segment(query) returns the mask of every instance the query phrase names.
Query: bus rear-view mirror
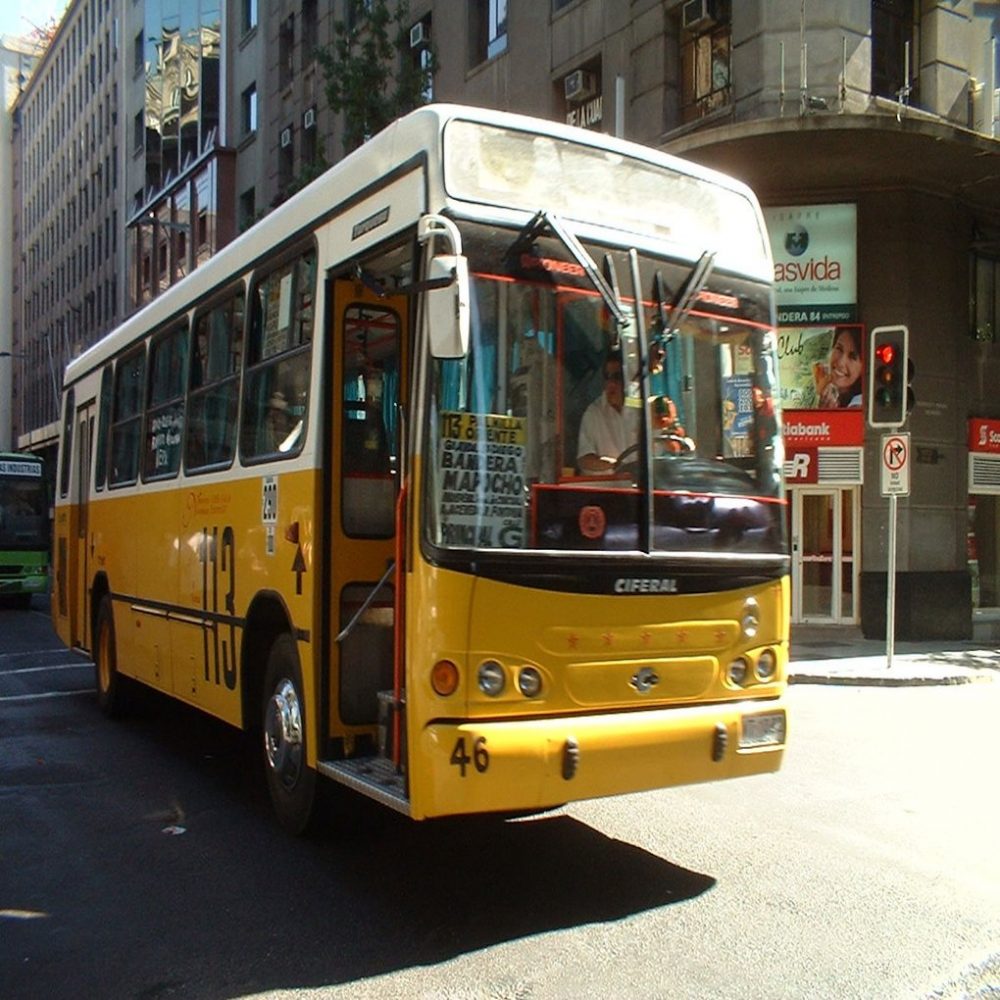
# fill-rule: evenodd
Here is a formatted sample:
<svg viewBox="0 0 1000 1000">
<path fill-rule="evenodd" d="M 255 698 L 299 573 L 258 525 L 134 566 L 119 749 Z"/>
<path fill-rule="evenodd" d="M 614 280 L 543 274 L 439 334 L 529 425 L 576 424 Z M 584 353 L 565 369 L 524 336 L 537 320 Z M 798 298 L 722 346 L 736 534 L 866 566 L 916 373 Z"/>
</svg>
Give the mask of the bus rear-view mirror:
<svg viewBox="0 0 1000 1000">
<path fill-rule="evenodd" d="M 467 259 L 461 255 L 441 255 L 430 258 L 428 280 L 433 283 L 441 282 L 440 287 L 431 287 L 426 294 L 426 316 L 428 325 L 431 356 L 438 359 L 461 358 L 467 354 L 469 345 L 470 315 L 470 299 L 468 265 Z"/>
</svg>

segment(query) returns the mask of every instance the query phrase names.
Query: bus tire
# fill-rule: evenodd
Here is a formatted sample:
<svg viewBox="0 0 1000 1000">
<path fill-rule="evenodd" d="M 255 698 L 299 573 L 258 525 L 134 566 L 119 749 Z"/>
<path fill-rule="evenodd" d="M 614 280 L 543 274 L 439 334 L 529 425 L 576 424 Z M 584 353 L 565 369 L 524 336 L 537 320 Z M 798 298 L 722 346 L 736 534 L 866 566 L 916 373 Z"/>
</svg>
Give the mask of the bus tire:
<svg viewBox="0 0 1000 1000">
<path fill-rule="evenodd" d="M 98 705 L 102 712 L 110 718 L 122 717 L 126 709 L 126 691 L 127 681 L 118 673 L 115 632 L 111 597 L 105 594 L 101 599 L 96 620 L 95 665 L 95 677 Z"/>
<path fill-rule="evenodd" d="M 306 732 L 301 671 L 295 640 L 289 633 L 283 633 L 275 639 L 268 655 L 263 692 L 262 719 L 265 774 L 273 808 L 281 825 L 295 835 L 307 831 L 313 815 L 316 793 L 316 771 L 307 765 Z"/>
</svg>

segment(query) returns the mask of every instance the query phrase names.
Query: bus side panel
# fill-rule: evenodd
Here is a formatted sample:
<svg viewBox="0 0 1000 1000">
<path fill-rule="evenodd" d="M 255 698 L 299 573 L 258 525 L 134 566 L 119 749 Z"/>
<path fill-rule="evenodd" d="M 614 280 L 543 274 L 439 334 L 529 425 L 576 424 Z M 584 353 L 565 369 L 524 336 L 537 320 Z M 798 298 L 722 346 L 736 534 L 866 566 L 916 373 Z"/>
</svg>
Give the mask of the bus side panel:
<svg viewBox="0 0 1000 1000">
<path fill-rule="evenodd" d="M 174 692 L 180 698 L 234 725 L 243 724 L 240 693 L 244 630 L 255 599 L 268 594 L 266 599 L 280 606 L 294 634 L 300 638 L 300 656 L 309 720 L 316 705 L 312 693 L 311 625 L 315 582 L 314 547 L 317 476 L 313 470 L 287 471 L 280 466 L 264 466 L 259 474 L 240 479 L 215 482 L 190 478 L 178 492 L 178 523 L 179 581 L 176 612 L 171 623 L 175 669 Z M 315 761 L 315 722 L 307 723 L 312 749 L 310 760 Z"/>
<path fill-rule="evenodd" d="M 127 487 L 120 490 L 112 490 L 91 504 L 89 515 L 94 555 L 94 568 L 106 574 L 113 601 L 118 670 L 124 675 L 135 678 L 164 691 L 170 691 L 170 648 L 164 601 L 168 600 L 171 565 L 176 574 L 176 557 L 170 554 L 170 493 L 138 494 Z"/>
</svg>

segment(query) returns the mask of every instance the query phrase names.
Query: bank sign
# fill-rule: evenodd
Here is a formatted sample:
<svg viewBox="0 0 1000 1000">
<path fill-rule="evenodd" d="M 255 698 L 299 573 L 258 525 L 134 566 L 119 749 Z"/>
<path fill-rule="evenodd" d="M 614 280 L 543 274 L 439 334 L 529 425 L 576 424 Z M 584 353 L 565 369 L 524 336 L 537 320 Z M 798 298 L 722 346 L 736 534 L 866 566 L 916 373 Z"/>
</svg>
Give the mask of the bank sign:
<svg viewBox="0 0 1000 1000">
<path fill-rule="evenodd" d="M 764 209 L 774 262 L 774 281 L 778 326 L 802 326 L 810 324 L 851 323 L 857 320 L 857 208 L 854 203 L 773 207 Z"/>
</svg>

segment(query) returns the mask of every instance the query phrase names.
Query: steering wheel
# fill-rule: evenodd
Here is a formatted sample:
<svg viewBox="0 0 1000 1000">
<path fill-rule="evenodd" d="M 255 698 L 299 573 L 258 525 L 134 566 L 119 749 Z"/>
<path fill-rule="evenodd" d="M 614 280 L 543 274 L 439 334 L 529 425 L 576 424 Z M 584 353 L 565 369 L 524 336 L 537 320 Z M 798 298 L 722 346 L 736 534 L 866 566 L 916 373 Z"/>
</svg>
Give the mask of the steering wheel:
<svg viewBox="0 0 1000 1000">
<path fill-rule="evenodd" d="M 625 449 L 616 459 L 613 467 L 615 471 L 619 470 L 626 462 L 627 459 L 636 454 L 639 450 L 639 443 L 634 443 Z"/>
</svg>

